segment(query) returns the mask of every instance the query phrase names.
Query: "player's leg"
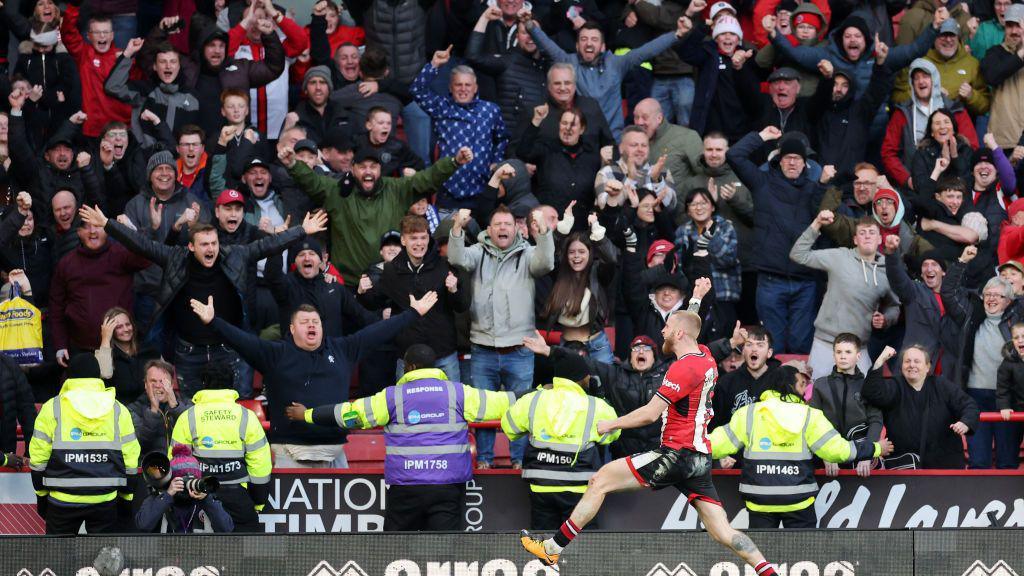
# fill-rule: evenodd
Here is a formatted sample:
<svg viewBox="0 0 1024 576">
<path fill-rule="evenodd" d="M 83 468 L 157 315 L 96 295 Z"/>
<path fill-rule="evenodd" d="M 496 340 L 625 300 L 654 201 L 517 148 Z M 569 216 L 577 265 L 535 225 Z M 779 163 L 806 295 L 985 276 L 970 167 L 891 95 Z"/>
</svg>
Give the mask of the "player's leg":
<svg viewBox="0 0 1024 576">
<path fill-rule="evenodd" d="M 729 548 L 755 569 L 755 573 L 759 576 L 778 576 L 772 564 L 768 563 L 757 547 L 749 537 L 742 532 L 732 527 L 724 510 L 721 505 L 700 499 L 693 500 L 701 521 L 713 539 L 719 543 Z"/>
<path fill-rule="evenodd" d="M 627 457 L 615 460 L 603 466 L 591 479 L 587 489 L 569 517 L 555 533 L 553 537 L 543 541 L 533 538 L 525 530 L 521 540 L 523 547 L 549 565 L 556 564 L 560 553 L 596 515 L 600 509 L 607 494 L 620 491 L 640 489 L 644 486 L 633 470 Z"/>
</svg>

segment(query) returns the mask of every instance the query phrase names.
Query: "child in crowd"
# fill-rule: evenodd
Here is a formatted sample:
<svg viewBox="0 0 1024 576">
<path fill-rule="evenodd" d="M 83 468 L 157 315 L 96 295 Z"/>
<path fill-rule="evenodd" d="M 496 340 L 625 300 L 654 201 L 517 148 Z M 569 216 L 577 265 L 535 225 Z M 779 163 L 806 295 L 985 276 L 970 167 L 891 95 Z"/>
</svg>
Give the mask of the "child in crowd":
<svg viewBox="0 0 1024 576">
<path fill-rule="evenodd" d="M 829 375 L 819 378 L 815 381 L 809 405 L 821 410 L 829 421 L 844 438 L 851 441 L 867 437 L 869 442 L 878 442 L 882 428 L 882 415 L 879 409 L 866 403 L 861 396 L 861 391 L 866 375 L 858 369 L 857 365 L 862 353 L 862 341 L 856 335 L 849 333 L 840 333 L 833 342 L 833 354 L 835 366 Z M 856 462 L 855 467 L 859 476 L 868 477 L 873 464 L 872 459 Z M 839 464 L 825 462 L 826 473 L 830 476 L 838 475 Z"/>
</svg>

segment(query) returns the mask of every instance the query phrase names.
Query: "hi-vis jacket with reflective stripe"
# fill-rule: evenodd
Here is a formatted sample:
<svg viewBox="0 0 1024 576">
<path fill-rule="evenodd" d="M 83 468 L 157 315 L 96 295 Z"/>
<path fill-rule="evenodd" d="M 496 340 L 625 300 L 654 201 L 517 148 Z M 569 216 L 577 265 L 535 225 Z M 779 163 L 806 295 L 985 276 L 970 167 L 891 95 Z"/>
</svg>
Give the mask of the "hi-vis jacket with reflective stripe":
<svg viewBox="0 0 1024 576">
<path fill-rule="evenodd" d="M 178 418 L 172 433 L 172 442 L 168 449 L 169 454 L 175 442 L 191 446 L 193 454 L 199 462 L 204 476 L 214 476 L 223 484 L 241 484 L 264 485 L 269 484 L 272 466 L 270 449 L 263 429 L 256 415 L 250 410 L 237 404 L 238 393 L 233 390 L 202 390 L 193 396 L 194 405 Z M 258 510 L 261 503 L 257 502 Z"/>
<path fill-rule="evenodd" d="M 808 406 L 797 399 L 791 397 L 784 401 L 777 392 L 770 390 L 761 394 L 761 401 L 743 407 L 735 412 L 728 424 L 717 428 L 710 435 L 713 458 L 721 458 L 743 449 L 744 461 L 739 489 L 749 509 L 758 512 L 787 512 L 801 510 L 812 504 L 818 491 L 818 486 L 814 478 L 813 454 L 828 462 L 838 463 L 877 457 L 881 451 L 880 445 L 863 440 L 848 441 L 839 434 L 820 410 Z"/>
<path fill-rule="evenodd" d="M 337 404 L 308 409 L 304 418 L 309 423 L 340 426 L 346 428 L 368 428 L 384 426 L 386 450 L 385 461 L 385 479 L 388 484 L 411 485 L 464 483 L 472 478 L 472 465 L 467 422 L 498 419 L 506 411 L 515 397 L 512 392 L 494 392 L 476 389 L 463 384 L 450 382 L 442 370 L 430 368 L 408 371 L 398 382 L 373 396 Z"/>
<path fill-rule="evenodd" d="M 602 436 L 597 433 L 597 421 L 616 419 L 615 410 L 603 400 L 590 396 L 576 383 L 566 379 L 555 377 L 551 388 L 542 387 L 520 398 L 502 418 L 502 428 L 512 441 L 529 433 L 529 444 L 525 456 L 522 477 L 530 482 L 530 489 L 535 492 L 584 492 L 590 479 L 600 466 L 597 444 L 608 444 L 619 438 L 620 430 Z"/>
<path fill-rule="evenodd" d="M 65 504 L 84 505 L 107 502 L 119 496 L 130 501 L 138 469 L 140 450 L 130 412 L 116 400 L 114 388 L 106 388 L 102 380 L 93 378 L 76 378 L 65 381 L 59 395 L 43 404 L 38 415 L 29 450 L 33 480 L 37 494 Z"/>
</svg>

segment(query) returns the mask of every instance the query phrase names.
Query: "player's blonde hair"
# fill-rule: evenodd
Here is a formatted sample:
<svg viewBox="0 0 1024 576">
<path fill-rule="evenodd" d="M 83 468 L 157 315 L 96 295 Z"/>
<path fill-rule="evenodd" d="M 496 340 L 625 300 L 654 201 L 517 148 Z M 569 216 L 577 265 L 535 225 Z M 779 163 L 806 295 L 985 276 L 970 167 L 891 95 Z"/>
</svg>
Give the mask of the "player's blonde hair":
<svg viewBox="0 0 1024 576">
<path fill-rule="evenodd" d="M 671 321 L 674 319 L 679 323 L 679 328 L 690 337 L 696 340 L 701 332 L 702 324 L 700 316 L 696 313 L 685 310 L 679 310 L 670 315 L 668 320 Z"/>
</svg>

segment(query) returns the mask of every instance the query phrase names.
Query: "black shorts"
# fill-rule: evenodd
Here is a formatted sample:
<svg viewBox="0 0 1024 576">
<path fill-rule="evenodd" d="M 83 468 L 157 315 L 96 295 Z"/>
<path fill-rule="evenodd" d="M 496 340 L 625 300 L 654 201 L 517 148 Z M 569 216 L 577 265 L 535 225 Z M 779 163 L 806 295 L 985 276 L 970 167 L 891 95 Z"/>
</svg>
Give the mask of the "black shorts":
<svg viewBox="0 0 1024 576">
<path fill-rule="evenodd" d="M 714 487 L 711 476 L 711 459 L 710 455 L 685 449 L 676 450 L 662 446 L 654 450 L 635 454 L 626 458 L 627 465 L 641 485 L 657 490 L 672 486 L 687 496 L 688 502 L 698 499 L 721 506 L 721 502 Z"/>
</svg>

